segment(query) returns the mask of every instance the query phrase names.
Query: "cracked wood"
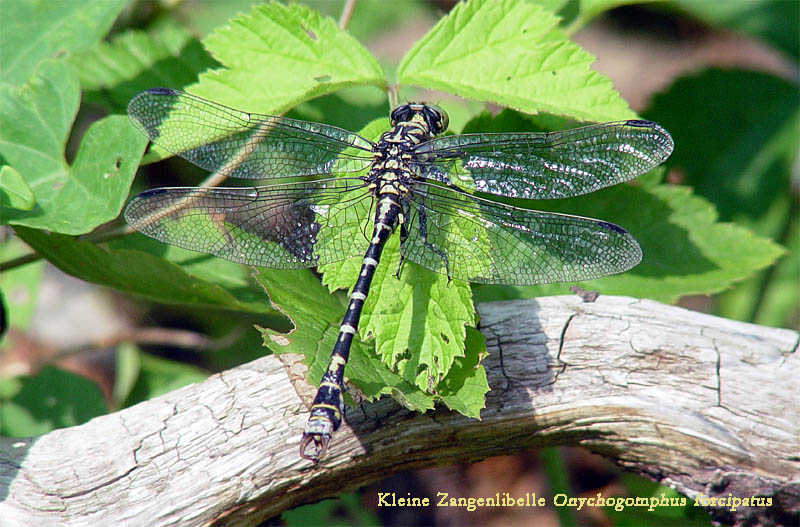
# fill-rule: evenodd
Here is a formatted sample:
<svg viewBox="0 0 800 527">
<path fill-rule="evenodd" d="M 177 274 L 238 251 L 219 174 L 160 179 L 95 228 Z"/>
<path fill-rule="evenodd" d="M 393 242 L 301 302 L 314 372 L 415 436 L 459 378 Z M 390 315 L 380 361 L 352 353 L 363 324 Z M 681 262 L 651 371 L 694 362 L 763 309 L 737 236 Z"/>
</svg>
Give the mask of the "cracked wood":
<svg viewBox="0 0 800 527">
<path fill-rule="evenodd" d="M 669 485 L 690 496 L 760 495 L 774 496 L 772 508 L 711 511 L 724 523 L 781 522 L 797 517 L 800 500 L 800 423 L 795 406 L 800 398 L 798 332 L 740 323 L 643 300 L 603 296 L 588 304 L 575 297 L 554 297 L 480 305 L 479 310 L 489 355 L 485 363 L 491 387 L 481 422 L 441 409 L 421 415 L 408 412 L 389 399 L 352 408 L 327 457 L 317 468 L 295 455 L 307 412 L 277 358 L 267 357 L 83 425 L 28 439 L 0 438 L 0 513 L 4 526 L 75 525 L 140 525 L 143 517 L 149 525 L 254 525 L 289 508 L 327 497 L 405 469 L 466 462 L 541 446 L 580 445 L 611 458 L 620 465 Z M 294 380 L 301 366 L 285 357 Z"/>
</svg>

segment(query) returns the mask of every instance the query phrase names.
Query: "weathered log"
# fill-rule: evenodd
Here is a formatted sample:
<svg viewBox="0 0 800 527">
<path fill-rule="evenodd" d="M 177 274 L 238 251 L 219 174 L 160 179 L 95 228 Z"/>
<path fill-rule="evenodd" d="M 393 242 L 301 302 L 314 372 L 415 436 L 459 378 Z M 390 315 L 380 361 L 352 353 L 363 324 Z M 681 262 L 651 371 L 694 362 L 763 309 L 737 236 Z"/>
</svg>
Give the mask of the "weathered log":
<svg viewBox="0 0 800 527">
<path fill-rule="evenodd" d="M 723 523 L 792 524 L 800 512 L 800 419 L 798 413 L 800 366 L 797 332 L 736 322 L 644 300 L 602 296 L 588 304 L 575 297 L 554 297 L 480 305 L 479 310 L 489 356 L 484 362 L 491 388 L 480 422 L 443 409 L 421 414 L 406 411 L 390 399 L 354 407 L 318 467 L 298 457 L 298 444 L 308 411 L 292 384 L 302 387 L 302 366 L 282 355 L 292 374 L 274 357 L 267 357 L 86 424 L 27 439 L 0 438 L 0 522 L 4 527 L 68 525 L 205 525 L 250 526 L 290 508 L 369 483 L 401 470 L 474 461 L 523 449 L 575 444 L 609 457 L 625 469 L 646 475 L 700 501 Z M 769 506 L 714 506 L 702 496 L 729 498 L 770 497 Z"/>
</svg>

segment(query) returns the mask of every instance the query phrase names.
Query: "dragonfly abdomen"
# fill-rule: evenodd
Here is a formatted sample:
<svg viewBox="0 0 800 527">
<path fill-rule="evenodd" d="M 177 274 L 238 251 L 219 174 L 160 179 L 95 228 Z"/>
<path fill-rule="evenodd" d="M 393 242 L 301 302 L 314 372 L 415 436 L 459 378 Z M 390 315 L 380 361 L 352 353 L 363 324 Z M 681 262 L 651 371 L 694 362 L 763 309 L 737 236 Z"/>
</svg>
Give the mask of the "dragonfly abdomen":
<svg viewBox="0 0 800 527">
<path fill-rule="evenodd" d="M 347 310 L 343 318 L 327 369 L 323 376 L 311 408 L 311 413 L 300 446 L 300 456 L 316 462 L 322 457 L 333 434 L 341 426 L 344 404 L 342 391 L 344 370 L 349 357 L 352 341 L 358 329 L 358 325 L 362 310 L 384 246 L 398 221 L 402 211 L 398 195 L 393 192 L 380 195 L 377 208 L 371 240 L 363 259 L 358 278 L 351 293 Z M 313 442 L 314 447 L 307 453 L 306 451 Z"/>
<path fill-rule="evenodd" d="M 365 253 L 358 278 L 354 286 L 327 369 L 323 376 L 312 406 L 310 416 L 300 444 L 300 457 L 316 462 L 322 457 L 333 434 L 341 425 L 344 406 L 343 395 L 343 377 L 351 346 L 368 292 L 385 243 L 397 224 L 402 220 L 403 202 L 409 194 L 415 173 L 415 156 L 410 152 L 414 146 L 433 137 L 436 132 L 443 130 L 442 114 L 438 110 L 422 105 L 406 105 L 395 110 L 392 114 L 392 129 L 383 134 L 373 149 L 373 163 L 366 179 L 377 200 L 373 231 L 369 246 Z"/>
</svg>

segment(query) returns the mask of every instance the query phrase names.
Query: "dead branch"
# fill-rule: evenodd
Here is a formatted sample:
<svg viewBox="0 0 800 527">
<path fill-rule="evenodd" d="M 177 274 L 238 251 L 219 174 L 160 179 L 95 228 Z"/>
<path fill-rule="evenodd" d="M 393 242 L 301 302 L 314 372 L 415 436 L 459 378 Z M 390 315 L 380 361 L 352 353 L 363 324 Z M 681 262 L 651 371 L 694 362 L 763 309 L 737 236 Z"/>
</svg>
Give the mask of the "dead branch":
<svg viewBox="0 0 800 527">
<path fill-rule="evenodd" d="M 480 422 L 441 408 L 422 415 L 407 411 L 388 399 L 351 408 L 325 459 L 317 467 L 299 458 L 297 450 L 307 411 L 279 360 L 269 356 L 87 424 L 28 439 L 0 438 L 0 517 L 4 526 L 99 525 L 207 525 L 252 526 L 287 509 L 341 493 L 402 470 L 474 461 L 523 449 L 560 445 L 579 445 L 613 459 L 623 467 L 672 486 L 690 497 L 770 497 L 770 506 L 708 507 L 718 520 L 728 523 L 791 524 L 800 511 L 800 420 L 798 414 L 800 363 L 797 332 L 739 323 L 649 301 L 603 296 L 588 304 L 575 297 L 553 297 L 482 305 L 478 308 L 489 354 L 485 362 L 491 388 Z M 293 379 L 303 378 L 303 366 L 282 355 Z"/>
</svg>

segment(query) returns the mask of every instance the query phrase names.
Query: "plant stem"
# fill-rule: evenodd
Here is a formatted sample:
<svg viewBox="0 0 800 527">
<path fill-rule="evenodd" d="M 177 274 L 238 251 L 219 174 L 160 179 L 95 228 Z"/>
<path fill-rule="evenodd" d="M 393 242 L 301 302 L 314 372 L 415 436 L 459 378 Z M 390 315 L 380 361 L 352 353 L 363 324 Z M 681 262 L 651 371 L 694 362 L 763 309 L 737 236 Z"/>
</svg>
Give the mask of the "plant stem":
<svg viewBox="0 0 800 527">
<path fill-rule="evenodd" d="M 356 0 L 346 0 L 339 20 L 338 25 L 339 29 L 344 30 L 347 26 L 349 22 L 355 7 Z"/>
</svg>

